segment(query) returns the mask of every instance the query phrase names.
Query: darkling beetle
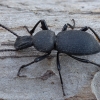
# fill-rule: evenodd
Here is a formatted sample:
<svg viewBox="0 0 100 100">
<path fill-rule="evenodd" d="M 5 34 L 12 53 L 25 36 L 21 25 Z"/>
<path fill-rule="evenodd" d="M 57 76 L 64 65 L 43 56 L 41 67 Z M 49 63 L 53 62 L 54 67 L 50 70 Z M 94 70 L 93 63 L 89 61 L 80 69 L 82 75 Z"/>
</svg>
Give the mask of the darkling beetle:
<svg viewBox="0 0 100 100">
<path fill-rule="evenodd" d="M 39 20 L 30 32 L 28 29 L 26 25 L 25 27 L 29 34 L 30 33 L 30 36 L 19 36 L 8 28 L 3 25 L 0 24 L 0 26 L 4 28 L 16 36 L 17 38 L 14 45 L 15 49 L 16 50 L 11 49 L 5 50 L 8 51 L 16 51 L 20 50 L 33 46 L 34 46 L 38 51 L 43 52 L 47 53 L 34 59 L 35 60 L 25 65 L 22 65 L 19 69 L 17 75 L 18 76 L 20 76 L 20 72 L 23 68 L 28 66 L 32 64 L 40 61 L 48 57 L 50 54 L 52 50 L 57 50 L 57 67 L 59 74 L 62 87 L 63 94 L 65 97 L 65 94 L 63 86 L 63 82 L 61 74 L 61 69 L 60 65 L 59 56 L 60 53 L 64 53 L 73 58 L 81 62 L 93 64 L 99 67 L 100 67 L 100 64 L 98 64 L 92 61 L 86 60 L 88 59 L 83 59 L 75 56 L 75 55 L 80 56 L 85 55 L 89 55 L 94 54 L 100 52 L 100 44 L 99 46 L 100 39 L 96 32 L 91 28 L 87 26 L 79 30 L 67 30 L 68 26 L 72 29 L 76 28 L 75 27 L 75 22 L 73 18 L 72 20 L 74 24 L 73 25 L 73 26 L 68 23 L 64 25 L 61 32 L 59 32 L 56 36 L 55 33 L 53 31 L 49 30 L 47 25 L 45 21 L 46 20 Z M 34 32 L 39 23 L 41 23 L 41 25 L 42 31 L 40 31 L 33 36 L 32 35 Z M 96 38 L 96 39 L 90 34 L 86 32 L 89 28 L 94 34 Z"/>
</svg>

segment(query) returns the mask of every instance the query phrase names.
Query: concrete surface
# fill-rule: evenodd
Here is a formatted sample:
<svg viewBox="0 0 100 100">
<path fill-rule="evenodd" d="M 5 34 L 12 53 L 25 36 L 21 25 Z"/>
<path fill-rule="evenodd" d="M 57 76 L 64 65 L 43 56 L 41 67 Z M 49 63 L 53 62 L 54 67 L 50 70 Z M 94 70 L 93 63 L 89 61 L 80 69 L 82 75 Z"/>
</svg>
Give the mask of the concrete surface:
<svg viewBox="0 0 100 100">
<path fill-rule="evenodd" d="M 2 49 L 14 48 L 13 45 L 16 38 L 16 37 L 7 31 L 2 28 L 0 28 L 0 81 L 0 99 L 3 100 L 96 100 L 100 100 L 97 96 L 97 92 L 95 92 L 97 88 L 94 85 L 94 89 L 91 89 L 91 82 L 96 72 L 98 72 L 100 68 L 96 66 L 89 64 L 85 64 L 77 61 L 69 57 L 64 54 L 61 54 L 60 59 L 62 69 L 61 71 L 64 83 L 64 88 L 66 95 L 67 96 L 63 97 L 61 86 L 58 73 L 56 66 L 56 51 L 52 51 L 50 57 L 40 62 L 33 64 L 26 68 L 21 71 L 21 75 L 25 75 L 28 77 L 20 77 L 20 78 L 16 76 L 17 72 L 21 65 L 26 64 L 32 61 L 33 61 L 34 58 L 44 54 L 35 50 L 34 47 L 28 48 L 28 49 L 16 52 L 15 51 L 7 52 L 2 52 Z M 76 29 L 80 29 L 81 27 L 88 26 L 92 27 L 98 34 L 100 37 L 100 1 L 98 0 L 88 0 L 90 1 L 84 0 L 37 0 L 39 1 L 33 0 L 0 0 L 0 23 L 11 29 L 19 35 L 28 35 L 27 31 L 22 27 L 26 25 L 26 26 L 30 27 L 28 28 L 30 29 L 34 26 L 37 21 L 41 19 L 45 19 L 48 25 L 49 29 L 53 30 L 56 34 L 61 31 L 62 28 L 64 24 L 68 23 L 72 23 L 71 19 L 75 19 L 76 23 Z M 100 53 L 88 56 L 84 56 L 81 58 L 85 58 L 94 61 L 99 64 L 100 64 Z M 41 30 L 39 27 L 35 30 L 37 31 L 35 33 Z M 93 32 L 87 31 L 91 33 Z"/>
<path fill-rule="evenodd" d="M 93 92 L 95 95 L 97 99 L 98 100 L 100 100 L 100 72 L 97 72 L 94 77 L 92 81 L 91 87 Z"/>
</svg>

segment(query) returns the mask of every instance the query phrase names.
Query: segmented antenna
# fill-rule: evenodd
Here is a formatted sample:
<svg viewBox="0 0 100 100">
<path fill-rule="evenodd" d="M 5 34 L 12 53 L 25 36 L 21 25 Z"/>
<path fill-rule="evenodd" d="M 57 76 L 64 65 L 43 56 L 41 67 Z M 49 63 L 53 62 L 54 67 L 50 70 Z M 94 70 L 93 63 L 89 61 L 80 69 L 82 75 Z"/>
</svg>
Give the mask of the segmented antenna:
<svg viewBox="0 0 100 100">
<path fill-rule="evenodd" d="M 8 28 L 1 24 L 0 25 L 1 27 L 7 30 L 13 34 L 14 35 L 18 37 L 19 37 L 16 33 L 12 31 Z"/>
<path fill-rule="evenodd" d="M 40 19 L 33 28 L 29 33 L 32 35 L 32 32 L 33 34 L 37 26 L 41 21 Z"/>
</svg>

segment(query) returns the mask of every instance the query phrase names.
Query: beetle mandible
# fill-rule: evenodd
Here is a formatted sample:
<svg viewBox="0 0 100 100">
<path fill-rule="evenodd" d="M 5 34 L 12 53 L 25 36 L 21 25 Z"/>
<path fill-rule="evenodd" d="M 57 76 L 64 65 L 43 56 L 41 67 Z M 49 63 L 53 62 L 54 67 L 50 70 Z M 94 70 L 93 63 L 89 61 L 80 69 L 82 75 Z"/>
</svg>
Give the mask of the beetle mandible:
<svg viewBox="0 0 100 100">
<path fill-rule="evenodd" d="M 30 32 L 30 36 L 19 36 L 14 32 L 12 31 L 8 28 L 1 24 L 0 25 L 0 26 L 4 28 L 10 32 L 17 37 L 17 38 L 14 45 L 15 49 L 14 50 L 10 49 L 7 50 L 10 51 L 16 51 L 20 50 L 33 46 L 34 46 L 38 51 L 43 52 L 47 53 L 34 59 L 35 60 L 25 65 L 22 65 L 19 69 L 17 75 L 18 76 L 20 76 L 20 72 L 23 68 L 28 66 L 32 64 L 40 61 L 48 57 L 53 49 L 57 51 L 57 68 L 59 73 L 60 79 L 60 80 L 62 87 L 63 95 L 65 96 L 64 88 L 63 86 L 63 82 L 61 74 L 61 69 L 60 65 L 59 56 L 60 53 L 64 53 L 73 58 L 81 62 L 93 64 L 99 67 L 100 67 L 100 64 L 98 64 L 92 61 L 85 59 L 83 59 L 75 56 L 89 55 L 94 54 L 100 52 L 100 44 L 99 46 L 100 39 L 96 32 L 90 27 L 85 26 L 79 30 L 73 30 L 76 27 L 75 26 L 75 21 L 73 18 L 72 20 L 74 24 L 72 25 L 71 25 L 68 23 L 64 25 L 61 32 L 59 32 L 56 36 L 55 33 L 53 31 L 49 30 L 47 25 L 45 21 L 46 20 L 39 20 L 33 28 L 29 32 L 29 30 L 26 25 L 25 27 L 29 34 Z M 41 23 L 41 25 L 42 31 L 40 31 L 33 36 L 32 35 L 34 32 L 39 23 Z M 87 32 L 86 32 L 89 28 L 95 36 L 96 38 L 96 39 L 90 34 Z M 66 30 L 69 26 L 72 30 Z"/>
</svg>

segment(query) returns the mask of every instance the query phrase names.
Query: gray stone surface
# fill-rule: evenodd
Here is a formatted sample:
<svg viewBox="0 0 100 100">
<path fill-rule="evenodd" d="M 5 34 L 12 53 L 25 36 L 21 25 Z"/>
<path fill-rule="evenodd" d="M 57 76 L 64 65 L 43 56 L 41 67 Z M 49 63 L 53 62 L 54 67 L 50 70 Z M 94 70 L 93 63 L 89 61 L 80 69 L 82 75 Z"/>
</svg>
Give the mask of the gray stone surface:
<svg viewBox="0 0 100 100">
<path fill-rule="evenodd" d="M 92 81 L 91 87 L 93 92 L 95 95 L 97 99 L 98 100 L 100 100 L 100 72 L 97 72 L 94 77 Z"/>
<path fill-rule="evenodd" d="M 40 62 L 33 64 L 26 68 L 21 71 L 21 75 L 25 75 L 28 77 L 20 77 L 20 78 L 16 76 L 18 70 L 21 65 L 26 64 L 32 61 L 33 61 L 34 58 L 44 54 L 35 50 L 34 47 L 28 48 L 28 49 L 16 52 L 15 51 L 3 52 L 1 50 L 3 49 L 14 48 L 13 45 L 16 38 L 16 37 L 7 31 L 1 28 L 0 27 L 0 98 L 6 100 L 15 100 L 13 99 L 20 100 L 96 100 L 96 96 L 98 99 L 97 92 L 95 91 L 99 91 L 95 85 L 93 85 L 93 89 L 91 91 L 91 82 L 95 74 L 100 69 L 96 66 L 79 62 L 71 58 L 64 54 L 61 54 L 60 58 L 61 66 L 62 70 L 61 71 L 64 83 L 64 88 L 66 95 L 67 96 L 63 97 L 59 76 L 56 66 L 56 51 L 52 51 L 50 57 Z M 24 35 L 28 35 L 27 31 L 22 27 L 26 25 L 26 26 L 30 27 L 28 28 L 30 29 L 34 26 L 37 21 L 41 19 L 45 19 L 48 25 L 49 29 L 53 30 L 56 34 L 61 31 L 62 28 L 64 24 L 68 23 L 72 23 L 71 19 L 75 19 L 76 23 L 76 29 L 80 29 L 81 27 L 88 26 L 92 27 L 98 34 L 100 37 L 100 1 L 98 0 L 92 0 L 88 1 L 84 0 L 44 0 L 37 0 L 39 1 L 31 0 L 0 0 L 0 23 L 10 28 L 11 29 L 19 35 L 23 36 Z M 94 61 L 99 64 L 100 64 L 100 53 L 88 56 L 83 56 L 80 58 L 85 58 Z M 35 33 L 41 30 L 39 27 L 35 30 L 37 31 Z M 92 81 L 94 82 L 96 78 Z"/>
</svg>

